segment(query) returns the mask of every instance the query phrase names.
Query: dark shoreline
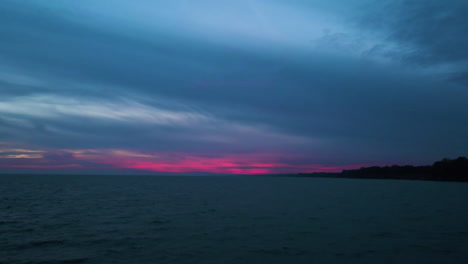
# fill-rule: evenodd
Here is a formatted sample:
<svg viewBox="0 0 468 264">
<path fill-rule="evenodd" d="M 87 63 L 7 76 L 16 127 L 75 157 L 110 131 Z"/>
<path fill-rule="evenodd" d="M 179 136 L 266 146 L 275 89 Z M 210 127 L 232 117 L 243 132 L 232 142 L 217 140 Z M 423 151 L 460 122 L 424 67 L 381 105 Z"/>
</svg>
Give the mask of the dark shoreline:
<svg viewBox="0 0 468 264">
<path fill-rule="evenodd" d="M 399 166 L 373 167 L 367 167 L 354 170 L 345 170 L 340 173 L 300 173 L 293 176 L 304 177 L 337 178 L 362 179 L 383 179 L 406 180 L 442 181 L 445 182 L 468 182 L 468 159 L 464 157 L 460 157 L 454 160 L 446 159 L 436 162 L 431 166 Z"/>
</svg>

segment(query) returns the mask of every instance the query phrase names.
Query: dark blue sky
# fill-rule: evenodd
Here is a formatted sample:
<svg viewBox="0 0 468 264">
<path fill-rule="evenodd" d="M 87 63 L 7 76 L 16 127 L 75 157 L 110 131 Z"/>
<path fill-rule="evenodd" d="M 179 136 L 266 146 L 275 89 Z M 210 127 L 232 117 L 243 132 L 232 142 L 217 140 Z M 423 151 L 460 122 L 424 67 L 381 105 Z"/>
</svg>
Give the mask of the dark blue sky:
<svg viewBox="0 0 468 264">
<path fill-rule="evenodd" d="M 391 1 L 352 0 L 348 1 L 328 0 L 305 1 L 301 0 L 183 0 L 133 1 L 127 0 L 33 1 L 1 0 L 0 8 L 0 167 L 4 171 L 42 170 L 87 171 L 145 170 L 164 172 L 264 173 L 269 172 L 332 171 L 364 165 L 407 164 L 428 164 L 444 157 L 466 156 L 468 148 L 468 55 L 468 2 L 460 0 L 436 1 L 405 0 Z"/>
</svg>

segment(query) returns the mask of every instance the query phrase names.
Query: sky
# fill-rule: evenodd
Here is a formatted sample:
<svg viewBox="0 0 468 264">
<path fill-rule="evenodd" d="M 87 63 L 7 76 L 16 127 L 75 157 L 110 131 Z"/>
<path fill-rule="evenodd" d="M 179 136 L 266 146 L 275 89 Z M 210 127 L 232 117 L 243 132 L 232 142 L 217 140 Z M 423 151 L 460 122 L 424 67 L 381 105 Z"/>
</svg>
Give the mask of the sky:
<svg viewBox="0 0 468 264">
<path fill-rule="evenodd" d="M 2 0 L 0 6 L 0 172 L 43 173 L 261 174 L 268 173 L 333 172 L 365 166 L 403 164 L 425 165 L 441 159 L 468 156 L 468 1 L 460 0 L 351 0 L 347 1 L 329 0 L 86 0 L 74 1 L 52 0 Z"/>
</svg>

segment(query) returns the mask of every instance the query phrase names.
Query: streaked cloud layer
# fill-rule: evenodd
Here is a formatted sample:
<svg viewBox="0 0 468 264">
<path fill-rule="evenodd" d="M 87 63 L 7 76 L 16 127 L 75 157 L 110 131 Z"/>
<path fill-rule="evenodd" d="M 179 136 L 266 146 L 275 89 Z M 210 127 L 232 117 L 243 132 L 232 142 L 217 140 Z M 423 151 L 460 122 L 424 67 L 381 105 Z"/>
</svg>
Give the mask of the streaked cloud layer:
<svg viewBox="0 0 468 264">
<path fill-rule="evenodd" d="M 168 173 L 279 173 L 309 171 L 332 171 L 373 164 L 429 163 L 441 158 L 468 155 L 468 109 L 468 61 L 466 32 L 468 5 L 462 1 L 371 1 L 365 0 L 341 1 L 191 0 L 129 1 L 123 0 L 83 1 L 22 1 L 4 0 L 0 5 L 0 132 L 0 170 L 45 170 L 107 172 L 129 170 Z"/>
</svg>

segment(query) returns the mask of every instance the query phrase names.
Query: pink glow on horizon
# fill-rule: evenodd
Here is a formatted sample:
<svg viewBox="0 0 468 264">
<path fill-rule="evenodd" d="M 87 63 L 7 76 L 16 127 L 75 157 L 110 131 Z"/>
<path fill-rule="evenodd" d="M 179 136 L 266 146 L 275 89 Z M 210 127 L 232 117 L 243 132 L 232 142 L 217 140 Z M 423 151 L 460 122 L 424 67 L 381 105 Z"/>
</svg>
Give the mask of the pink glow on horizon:
<svg viewBox="0 0 468 264">
<path fill-rule="evenodd" d="M 63 169 L 83 169 L 82 165 L 77 164 L 73 164 L 55 165 L 51 164 L 45 165 L 29 165 L 25 164 L 17 165 L 2 165 L 4 164 L 0 165 L 0 169 L 29 169 L 44 170 Z"/>
<path fill-rule="evenodd" d="M 72 150 L 63 149 L 59 150 L 49 150 L 41 152 L 42 157 L 34 159 L 7 158 L 0 159 L 0 169 L 28 169 L 45 170 L 50 169 L 111 171 L 116 170 L 137 170 L 162 173 L 203 173 L 226 174 L 278 174 L 324 172 L 339 172 L 345 169 L 355 169 L 366 166 L 359 164 L 329 166 L 304 162 L 304 157 L 289 153 L 258 153 L 236 154 L 222 154 L 222 156 L 216 156 L 212 154 L 197 154 L 166 152 L 143 152 L 114 149 L 78 149 Z M 16 155 L 21 156 L 23 152 L 18 150 Z M 30 152 L 32 150 L 25 150 L 24 153 Z"/>
<path fill-rule="evenodd" d="M 112 164 L 113 167 L 123 169 L 133 169 L 157 172 L 177 173 L 200 172 L 223 174 L 266 174 L 295 173 L 326 172 L 339 172 L 345 169 L 354 169 L 362 167 L 364 165 L 327 166 L 316 164 L 290 164 L 271 161 L 256 162 L 247 160 L 243 157 L 210 158 L 204 157 L 185 156 L 182 159 L 170 162 L 166 161 L 165 162 L 149 160 L 142 160 L 130 158 L 116 158 L 99 161 L 108 164 Z"/>
</svg>

